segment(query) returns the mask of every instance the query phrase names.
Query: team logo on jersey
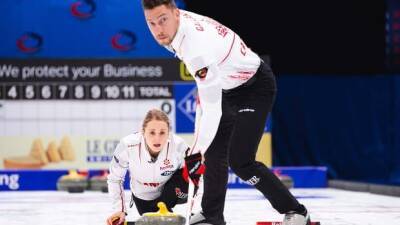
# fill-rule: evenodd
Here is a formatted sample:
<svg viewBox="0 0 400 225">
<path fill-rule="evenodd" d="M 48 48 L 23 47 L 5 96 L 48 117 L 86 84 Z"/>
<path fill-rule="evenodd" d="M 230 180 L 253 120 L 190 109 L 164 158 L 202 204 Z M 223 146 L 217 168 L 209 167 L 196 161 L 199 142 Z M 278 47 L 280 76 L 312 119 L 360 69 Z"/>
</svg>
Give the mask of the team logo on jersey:
<svg viewBox="0 0 400 225">
<path fill-rule="evenodd" d="M 166 159 L 164 161 L 164 165 L 169 165 L 170 164 L 170 160 Z"/>
<path fill-rule="evenodd" d="M 169 176 L 173 174 L 175 172 L 173 171 L 163 171 L 165 172 L 161 173 L 161 176 Z"/>
<path fill-rule="evenodd" d="M 203 68 L 197 71 L 195 75 L 195 76 L 200 78 L 200 80 L 204 80 L 206 78 L 207 74 L 208 68 L 204 67 L 206 68 Z"/>
</svg>

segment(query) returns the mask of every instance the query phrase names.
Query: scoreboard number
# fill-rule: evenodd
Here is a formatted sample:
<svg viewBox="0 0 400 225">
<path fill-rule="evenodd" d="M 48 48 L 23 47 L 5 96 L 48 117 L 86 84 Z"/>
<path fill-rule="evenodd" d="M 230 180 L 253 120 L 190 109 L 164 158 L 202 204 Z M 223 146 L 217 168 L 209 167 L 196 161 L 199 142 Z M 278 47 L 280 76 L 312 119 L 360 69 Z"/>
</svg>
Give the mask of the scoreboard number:
<svg viewBox="0 0 400 225">
<path fill-rule="evenodd" d="M 92 99 L 101 99 L 102 97 L 102 90 L 100 85 L 91 85 L 89 88 L 89 98 Z"/>
<path fill-rule="evenodd" d="M 20 97 L 20 86 L 14 85 L 10 85 L 6 86 L 5 95 L 6 93 L 6 99 L 15 100 L 19 99 Z"/>
<path fill-rule="evenodd" d="M 36 97 L 36 89 L 34 85 L 24 85 L 26 86 L 22 86 L 23 90 L 23 99 L 29 100 L 30 99 L 35 99 Z"/>
<path fill-rule="evenodd" d="M 48 85 L 41 85 L 40 87 L 39 85 L 40 95 L 40 99 L 45 100 L 52 99 L 53 97 L 53 93 L 52 86 Z"/>
<path fill-rule="evenodd" d="M 120 89 L 118 85 L 106 85 L 104 89 L 105 93 L 105 98 L 108 99 L 119 99 L 120 97 Z"/>
<path fill-rule="evenodd" d="M 85 87 L 82 85 L 77 85 L 73 87 L 73 98 L 76 99 L 85 99 Z"/>
<path fill-rule="evenodd" d="M 134 85 L 123 85 L 122 88 L 122 98 L 125 99 L 134 99 L 136 95 L 135 94 L 135 89 Z"/>
<path fill-rule="evenodd" d="M 70 89 L 68 85 L 57 85 L 56 88 L 56 98 L 59 99 L 68 99 L 70 98 L 69 91 Z"/>
</svg>

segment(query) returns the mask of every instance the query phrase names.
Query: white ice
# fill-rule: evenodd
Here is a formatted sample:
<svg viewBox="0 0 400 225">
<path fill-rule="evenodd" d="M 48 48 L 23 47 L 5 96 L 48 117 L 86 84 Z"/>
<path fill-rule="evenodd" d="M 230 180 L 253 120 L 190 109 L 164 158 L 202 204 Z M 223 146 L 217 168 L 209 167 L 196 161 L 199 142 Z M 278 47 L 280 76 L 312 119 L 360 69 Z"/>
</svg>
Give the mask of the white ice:
<svg viewBox="0 0 400 225">
<path fill-rule="evenodd" d="M 106 217 L 112 213 L 108 194 L 94 191 L 89 191 L 79 194 L 52 191 L 8 192 L 2 191 L 0 195 L 0 225 L 104 225 Z M 291 189 L 292 193 L 308 208 L 313 221 L 320 221 L 322 225 L 382 225 L 387 224 L 400 225 L 400 198 L 367 193 L 346 191 L 327 188 L 329 189 Z M 257 221 L 281 221 L 283 216 L 277 213 L 258 191 L 254 189 L 229 189 L 227 195 L 225 211 L 225 215 L 228 225 L 255 225 Z M 139 216 L 134 207 L 129 210 L 128 220 L 135 220 Z M 176 213 L 185 213 L 185 205 L 178 205 L 175 210 Z M 126 194 L 129 200 L 129 190 Z"/>
</svg>

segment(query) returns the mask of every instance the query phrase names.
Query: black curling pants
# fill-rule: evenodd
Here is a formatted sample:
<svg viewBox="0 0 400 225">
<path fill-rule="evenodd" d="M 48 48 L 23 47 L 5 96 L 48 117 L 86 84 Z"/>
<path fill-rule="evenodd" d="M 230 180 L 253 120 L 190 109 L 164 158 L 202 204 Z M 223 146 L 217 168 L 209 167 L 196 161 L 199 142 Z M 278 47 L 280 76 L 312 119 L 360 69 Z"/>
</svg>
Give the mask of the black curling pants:
<svg viewBox="0 0 400 225">
<path fill-rule="evenodd" d="M 172 176 L 165 185 L 161 194 L 157 199 L 151 200 L 145 200 L 138 198 L 132 194 L 132 198 L 138 211 L 140 215 L 147 212 L 156 212 L 160 209 L 156 206 L 158 202 L 164 202 L 171 213 L 173 207 L 177 204 L 182 204 L 187 202 L 188 184 L 182 177 L 182 169 L 178 169 Z"/>
<path fill-rule="evenodd" d="M 257 149 L 262 136 L 268 115 L 271 111 L 276 92 L 275 78 L 272 71 L 269 66 L 262 62 L 257 72 L 250 80 L 238 87 L 224 92 L 222 102 L 222 116 L 217 133 L 212 143 L 205 154 L 205 160 L 206 170 L 204 176 L 204 192 L 202 200 L 202 205 L 203 215 L 214 225 L 221 225 L 225 224 L 223 214 L 227 186 L 228 174 L 228 166 L 232 169 L 235 174 L 248 183 L 255 186 L 270 202 L 275 209 L 280 213 L 285 213 L 294 210 L 299 207 L 299 203 L 295 198 L 277 177 L 262 163 L 255 161 Z"/>
</svg>

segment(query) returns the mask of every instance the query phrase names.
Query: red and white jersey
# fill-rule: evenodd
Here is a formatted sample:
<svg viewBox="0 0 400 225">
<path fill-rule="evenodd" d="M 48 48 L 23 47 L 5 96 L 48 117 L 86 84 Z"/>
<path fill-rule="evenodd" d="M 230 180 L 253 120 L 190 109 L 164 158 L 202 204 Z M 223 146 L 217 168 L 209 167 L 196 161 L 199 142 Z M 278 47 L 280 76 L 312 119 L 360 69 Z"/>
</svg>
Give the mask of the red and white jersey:
<svg viewBox="0 0 400 225">
<path fill-rule="evenodd" d="M 185 152 L 188 147 L 182 138 L 172 134 L 156 159 L 152 158 L 148 150 L 142 133 L 138 132 L 127 136 L 121 139 L 115 150 L 109 169 L 108 182 L 109 193 L 113 202 L 113 209 L 116 211 L 122 211 L 126 212 L 123 185 L 126 173 L 128 170 L 130 175 L 130 188 L 134 195 L 139 198 L 145 200 L 153 200 L 160 196 L 164 185 L 171 177 L 175 171 L 183 167 L 184 163 Z"/>
<path fill-rule="evenodd" d="M 176 34 L 171 44 L 169 49 L 175 52 L 176 56 L 183 61 L 191 74 L 193 75 L 200 69 L 215 64 L 218 68 L 219 73 L 217 75 L 220 77 L 222 88 L 226 90 L 236 87 L 245 82 L 255 74 L 260 64 L 260 57 L 249 48 L 245 44 L 238 35 L 228 28 L 214 20 L 207 17 L 180 9 L 180 23 Z"/>
<path fill-rule="evenodd" d="M 241 85 L 251 78 L 256 72 L 260 64 L 260 57 L 249 48 L 245 44 L 238 35 L 228 28 L 214 20 L 210 18 L 190 12 L 184 10 L 180 10 L 180 20 L 177 32 L 173 40 L 169 46 L 164 46 L 169 50 L 174 52 L 176 56 L 184 62 L 187 68 L 194 78 L 197 84 L 200 107 L 196 108 L 195 139 L 191 153 L 195 153 L 200 152 L 204 154 L 207 150 L 215 136 L 217 131 L 222 113 L 222 90 L 228 90 Z M 207 68 L 207 75 L 196 73 L 196 72 L 203 68 Z"/>
</svg>

